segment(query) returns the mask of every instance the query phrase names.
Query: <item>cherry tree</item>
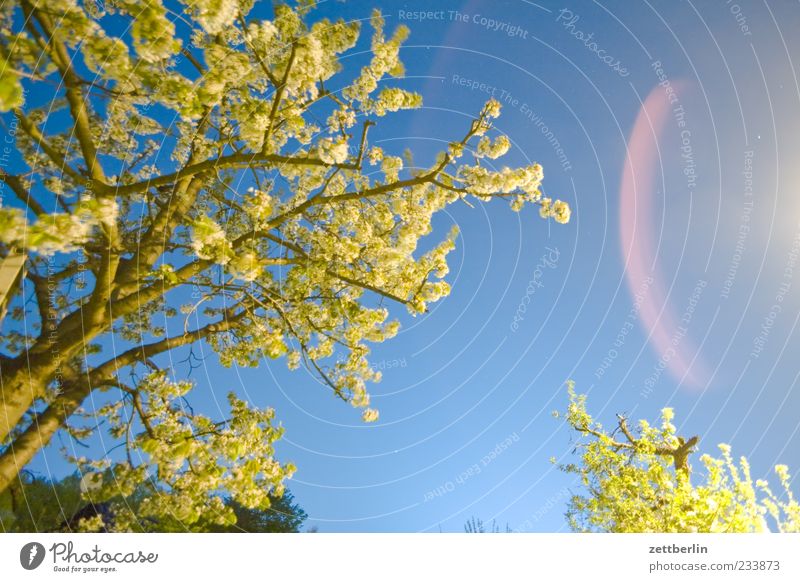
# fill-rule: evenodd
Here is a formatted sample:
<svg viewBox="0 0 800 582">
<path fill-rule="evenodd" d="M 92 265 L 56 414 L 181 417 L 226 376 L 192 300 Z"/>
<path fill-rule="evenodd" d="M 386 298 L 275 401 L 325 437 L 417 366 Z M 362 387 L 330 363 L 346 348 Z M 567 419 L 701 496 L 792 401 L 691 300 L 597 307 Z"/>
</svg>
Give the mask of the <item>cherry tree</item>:
<svg viewBox="0 0 800 582">
<path fill-rule="evenodd" d="M 70 452 L 95 499 L 125 496 L 148 482 L 155 493 L 139 507 L 139 516 L 115 511 L 121 530 L 139 517 L 177 516 L 189 528 L 212 517 L 222 524 L 234 519 L 222 495 L 248 508 L 265 508 L 295 468 L 274 458 L 273 444 L 283 434 L 271 409 L 257 409 L 231 393 L 229 416 L 219 421 L 195 412 L 187 403 L 194 386 L 158 356 L 205 341 L 225 366 L 257 366 L 266 359 L 283 358 L 290 369 L 306 366 L 337 397 L 361 410 L 366 423 L 378 419 L 366 386 L 381 377 L 368 363 L 369 344 L 390 339 L 399 330 L 386 305 L 395 304 L 416 315 L 449 293 L 447 254 L 455 247 L 456 230 L 420 249 L 436 214 L 457 201 L 505 199 L 514 211 L 536 204 L 542 217 L 565 223 L 571 218 L 568 204 L 542 195 L 542 166 L 508 167 L 494 161 L 507 153 L 511 142 L 492 127 L 501 105 L 491 99 L 428 167 L 414 167 L 401 155 L 370 144 L 369 130 L 388 114 L 421 107 L 421 96 L 392 82 L 404 74 L 399 50 L 409 31 L 402 26 L 389 33 L 379 12 L 372 15 L 368 62 L 359 70 L 344 70 L 339 60 L 359 42 L 360 23 L 317 18 L 307 2 L 275 6 L 270 19 L 253 18 L 249 0 L 185 0 L 167 5 L 160 0 L 18 0 L 0 6 L 0 110 L 17 158 L 0 169 L 4 198 L 0 214 L 0 250 L 4 257 L 19 251 L 26 256 L 22 280 L 13 293 L 11 313 L 4 323 L 0 361 L 0 491 L 5 490 L 27 463 L 62 429 L 78 441 L 89 438 L 102 422 L 123 454 L 89 458 Z"/>
</svg>

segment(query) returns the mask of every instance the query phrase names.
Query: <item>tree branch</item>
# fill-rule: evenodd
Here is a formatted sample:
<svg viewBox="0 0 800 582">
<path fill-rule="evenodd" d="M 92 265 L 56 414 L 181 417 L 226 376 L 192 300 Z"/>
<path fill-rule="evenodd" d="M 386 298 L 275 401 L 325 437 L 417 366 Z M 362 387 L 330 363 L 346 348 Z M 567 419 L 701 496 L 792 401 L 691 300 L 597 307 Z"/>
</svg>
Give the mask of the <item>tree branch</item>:
<svg viewBox="0 0 800 582">
<path fill-rule="evenodd" d="M 137 346 L 126 351 L 92 370 L 89 375 L 95 385 L 102 379 L 110 376 L 120 369 L 140 361 L 146 361 L 154 356 L 172 349 L 193 343 L 201 339 L 205 339 L 213 334 L 230 330 L 233 326 L 248 314 L 248 303 L 240 303 L 228 309 L 222 319 L 199 328 L 179 335 L 173 336 L 154 342 Z M 238 306 L 242 308 L 238 313 L 234 313 Z"/>
<path fill-rule="evenodd" d="M 70 177 L 79 184 L 86 181 L 85 177 L 71 167 L 64 156 L 53 147 L 49 143 L 40 130 L 24 113 L 21 109 L 14 109 L 14 113 L 18 118 L 20 126 L 23 130 L 39 147 L 47 155 L 57 168 Z"/>
<path fill-rule="evenodd" d="M 300 158 L 284 156 L 275 154 L 253 153 L 234 153 L 189 165 L 176 172 L 151 178 L 134 184 L 116 186 L 112 188 L 118 195 L 123 196 L 143 192 L 149 188 L 173 184 L 183 178 L 192 176 L 215 169 L 227 169 L 243 167 L 253 167 L 257 164 L 264 164 L 277 167 L 283 165 L 332 166 L 316 158 Z M 346 169 L 357 169 L 354 164 L 339 164 L 334 166 Z"/>
<path fill-rule="evenodd" d="M 672 458 L 676 471 L 683 471 L 688 473 L 689 469 L 688 462 L 688 456 L 699 441 L 699 436 L 693 436 L 687 441 L 682 437 L 677 437 L 679 443 L 676 447 L 660 446 L 653 448 L 643 445 L 640 439 L 635 438 L 627 425 L 627 417 L 618 414 L 618 427 L 628 442 L 621 442 L 614 439 L 609 435 L 590 428 L 589 426 L 575 426 L 577 431 L 591 435 L 601 440 L 609 440 L 611 447 L 636 451 L 643 451 L 650 448 L 654 454 Z"/>
<path fill-rule="evenodd" d="M 25 188 L 19 176 L 11 175 L 0 168 L 0 179 L 10 187 L 19 200 L 26 204 L 26 206 L 38 216 L 46 214 L 44 207 L 35 199 L 29 190 Z"/>
<path fill-rule="evenodd" d="M 296 45 L 297 39 L 291 45 L 290 54 L 283 77 L 276 89 L 270 114 L 267 128 L 265 132 L 262 147 L 262 153 L 267 153 L 269 150 L 269 141 L 271 137 L 277 113 L 285 91 L 288 80 L 296 55 Z"/>
<path fill-rule="evenodd" d="M 87 104 L 80 89 L 81 81 L 72 68 L 71 59 L 64 44 L 57 39 L 52 21 L 49 16 L 27 0 L 22 0 L 22 6 L 27 18 L 34 16 L 49 39 L 49 43 L 45 48 L 48 52 L 53 62 L 59 70 L 65 86 L 65 91 L 71 114 L 74 122 L 75 134 L 91 177 L 99 183 L 105 183 L 105 178 L 102 168 L 97 159 L 97 150 L 92 138 L 92 130 L 89 118 Z"/>
</svg>

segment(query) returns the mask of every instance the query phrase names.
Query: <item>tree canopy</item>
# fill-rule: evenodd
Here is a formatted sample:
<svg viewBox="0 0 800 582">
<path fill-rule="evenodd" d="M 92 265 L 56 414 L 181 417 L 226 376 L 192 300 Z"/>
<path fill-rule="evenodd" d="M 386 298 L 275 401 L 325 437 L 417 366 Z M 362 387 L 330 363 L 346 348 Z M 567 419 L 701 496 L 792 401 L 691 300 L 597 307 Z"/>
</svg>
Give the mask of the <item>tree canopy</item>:
<svg viewBox="0 0 800 582">
<path fill-rule="evenodd" d="M 0 6 L 0 112 L 16 148 L 13 164 L 0 168 L 4 197 L 0 215 L 0 254 L 25 253 L 24 274 L 3 327 L 0 361 L 0 493 L 16 480 L 19 471 L 62 429 L 80 441 L 106 426 L 107 453 L 92 459 L 70 452 L 81 473 L 93 483 L 96 498 L 126 497 L 145 486 L 156 492 L 138 506 L 139 516 L 158 521 L 174 514 L 188 527 L 206 521 L 230 525 L 236 518 L 225 496 L 249 509 L 267 509 L 296 468 L 275 458 L 273 444 L 283 434 L 272 409 L 257 409 L 231 393 L 227 418 L 215 419 L 196 412 L 189 404 L 193 385 L 162 356 L 202 341 L 213 349 L 224 366 L 256 366 L 266 359 L 283 358 L 291 370 L 305 365 L 337 397 L 361 409 L 364 422 L 378 419 L 366 386 L 381 377 L 368 363 L 369 344 L 390 339 L 399 330 L 386 305 L 398 304 L 416 315 L 449 293 L 447 254 L 455 247 L 456 231 L 427 243 L 434 215 L 457 201 L 504 199 L 518 212 L 527 204 L 537 205 L 540 215 L 564 223 L 570 219 L 570 206 L 542 194 L 543 167 L 536 163 L 513 168 L 495 161 L 509 152 L 510 140 L 492 127 L 501 105 L 491 99 L 429 164 L 416 165 L 410 157 L 371 144 L 368 132 L 384 116 L 421 106 L 421 96 L 402 87 L 401 45 L 410 31 L 402 26 L 388 32 L 380 13 L 373 14 L 365 64 L 355 71 L 342 66 L 341 59 L 359 43 L 360 23 L 317 18 L 309 3 L 276 4 L 269 19 L 253 17 L 249 0 L 135 1 L 21 0 Z M 117 525 L 124 529 L 136 516 L 116 513 Z"/>
<path fill-rule="evenodd" d="M 120 498 L 98 502 L 93 501 L 91 492 L 86 491 L 85 482 L 77 472 L 59 481 L 24 473 L 20 479 L 0 495 L 0 532 L 75 532 L 98 529 L 111 530 L 115 529 L 116 516 L 125 503 L 129 506 L 125 510 L 135 514 L 150 491 L 143 488 L 124 499 Z M 223 533 L 251 532 L 266 533 L 290 533 L 299 531 L 307 517 L 306 513 L 294 500 L 292 493 L 287 490 L 282 496 L 272 498 L 269 509 L 249 509 L 229 499 L 225 500 L 236 516 L 236 524 L 224 525 L 198 523 L 194 529 Z M 130 530 L 152 532 L 186 531 L 186 525 L 178 519 L 170 518 L 159 521 L 143 520 L 136 522 Z"/>
<path fill-rule="evenodd" d="M 626 417 L 619 415 L 616 429 L 609 432 L 586 411 L 586 395 L 577 395 L 571 382 L 569 388 L 570 402 L 564 419 L 582 437 L 577 446 L 579 462 L 560 465 L 562 470 L 577 477 L 584 493 L 571 496 L 567 517 L 573 530 L 608 532 L 758 532 L 765 531 L 800 532 L 800 505 L 791 492 L 789 470 L 784 464 L 774 467 L 781 489 L 775 493 L 764 479 L 753 480 L 749 463 L 745 457 L 734 459 L 729 445 L 719 444 L 720 458 L 704 453 L 699 459 L 699 467 L 693 469 L 688 460 L 700 441 L 698 437 L 686 438 L 677 435 L 673 409 L 663 408 L 658 427 L 642 419 L 636 429 L 629 427 Z"/>
</svg>

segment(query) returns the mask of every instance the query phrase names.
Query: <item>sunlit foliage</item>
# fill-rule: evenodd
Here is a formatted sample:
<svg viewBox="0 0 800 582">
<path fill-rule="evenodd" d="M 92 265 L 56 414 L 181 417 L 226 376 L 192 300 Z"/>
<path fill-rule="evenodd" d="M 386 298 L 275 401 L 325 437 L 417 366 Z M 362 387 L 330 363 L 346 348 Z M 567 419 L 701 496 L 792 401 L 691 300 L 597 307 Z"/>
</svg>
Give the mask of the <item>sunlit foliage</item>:
<svg viewBox="0 0 800 582">
<path fill-rule="evenodd" d="M 0 491 L 6 489 L 23 466 L 62 428 L 78 442 L 96 437 L 102 425 L 108 456 L 86 459 L 68 446 L 70 456 L 97 486 L 96 495 L 114 497 L 154 480 L 160 492 L 138 508 L 155 520 L 175 516 L 188 526 L 209 521 L 228 524 L 234 517 L 221 500 L 226 494 L 247 508 L 266 508 L 295 468 L 274 460 L 272 443 L 282 435 L 271 410 L 257 410 L 231 394 L 229 418 L 215 421 L 188 406 L 192 388 L 163 356 L 203 341 L 225 366 L 257 366 L 266 359 L 284 358 L 290 369 L 304 366 L 338 397 L 361 410 L 364 422 L 379 419 L 366 386 L 381 377 L 368 363 L 369 345 L 395 336 L 399 327 L 385 304 L 397 303 L 416 316 L 449 293 L 447 255 L 455 246 L 457 232 L 431 239 L 433 217 L 455 201 L 504 199 L 516 211 L 528 203 L 538 205 L 541 216 L 563 223 L 571 218 L 568 204 L 543 197 L 541 165 L 510 167 L 496 161 L 508 152 L 511 142 L 492 127 L 501 105 L 491 99 L 437 157 L 419 167 L 409 157 L 372 144 L 368 133 L 386 115 L 420 107 L 421 96 L 402 87 L 401 45 L 410 32 L 403 25 L 389 32 L 380 13 L 372 14 L 369 38 L 359 46 L 361 23 L 318 19 L 307 1 L 294 6 L 276 4 L 269 19 L 254 18 L 249 0 L 203 0 L 164 4 L 159 0 L 21 0 L 2 3 L 0 21 L 0 110 L 15 139 L 18 161 L 0 171 L 8 202 L 0 208 L 0 250 L 6 255 L 13 246 L 27 254 L 25 275 L 4 328 L 0 366 L 4 403 L 0 416 Z M 363 66 L 344 69 L 339 59 L 353 49 L 366 49 Z M 134 521 L 118 511 L 117 524 Z"/>
<path fill-rule="evenodd" d="M 657 427 L 641 419 L 637 429 L 630 428 L 625 417 L 619 415 L 616 429 L 609 432 L 586 411 L 586 395 L 577 395 L 571 382 L 569 386 L 570 403 L 564 418 L 580 437 L 576 446 L 577 462 L 561 465 L 561 469 L 577 477 L 584 493 L 572 495 L 567 516 L 571 527 L 577 531 L 624 532 L 758 532 L 765 531 L 800 532 L 800 506 L 790 490 L 790 475 L 785 464 L 774 467 L 781 490 L 774 493 L 766 481 L 752 479 L 749 463 L 744 456 L 735 461 L 729 445 L 719 444 L 720 458 L 703 453 L 696 468 L 690 465 L 689 458 L 699 443 L 698 437 L 685 439 L 677 435 L 672 408 L 663 408 Z"/>
</svg>

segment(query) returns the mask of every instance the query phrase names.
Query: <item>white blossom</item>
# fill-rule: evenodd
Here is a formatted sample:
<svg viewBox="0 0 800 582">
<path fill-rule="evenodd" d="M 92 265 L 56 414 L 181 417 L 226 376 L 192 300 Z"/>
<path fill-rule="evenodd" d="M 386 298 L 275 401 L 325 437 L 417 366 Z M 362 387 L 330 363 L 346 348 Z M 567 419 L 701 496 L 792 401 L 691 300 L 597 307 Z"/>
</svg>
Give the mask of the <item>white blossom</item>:
<svg viewBox="0 0 800 582">
<path fill-rule="evenodd" d="M 331 165 L 340 164 L 345 162 L 348 156 L 348 145 L 347 141 L 340 139 L 335 141 L 329 138 L 323 138 L 319 140 L 318 151 L 319 158 L 324 162 Z"/>
</svg>

